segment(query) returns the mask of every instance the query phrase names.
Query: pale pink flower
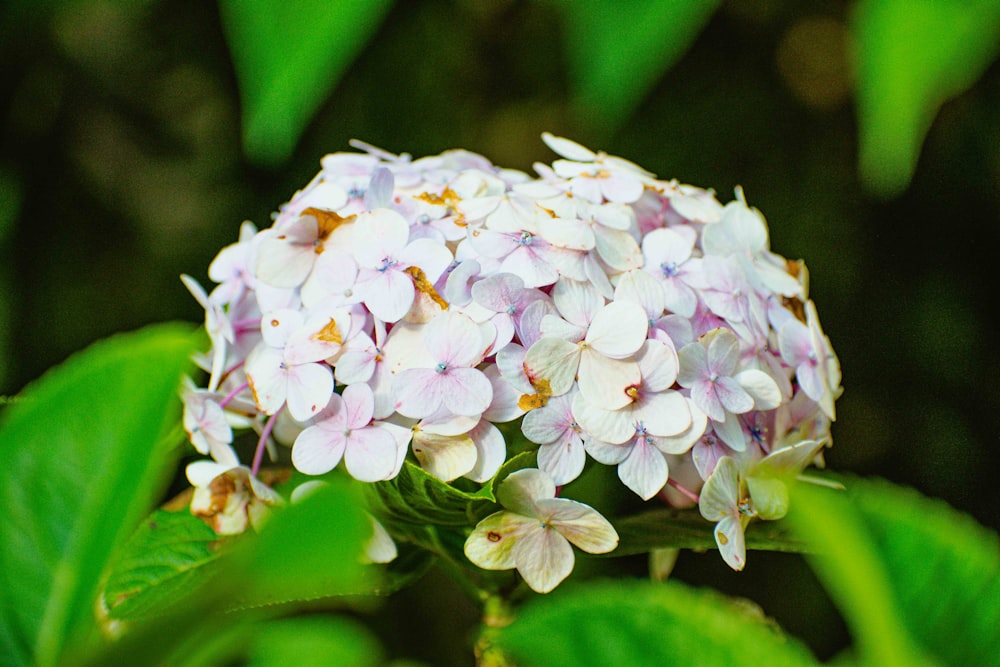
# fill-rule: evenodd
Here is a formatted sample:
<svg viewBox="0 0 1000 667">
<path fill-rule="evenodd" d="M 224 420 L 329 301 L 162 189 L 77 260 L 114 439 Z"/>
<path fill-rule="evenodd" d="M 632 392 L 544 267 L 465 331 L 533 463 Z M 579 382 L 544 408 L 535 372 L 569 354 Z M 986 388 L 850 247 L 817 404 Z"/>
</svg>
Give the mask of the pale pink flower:
<svg viewBox="0 0 1000 667">
<path fill-rule="evenodd" d="M 454 258 L 447 247 L 426 238 L 409 241 L 410 229 L 405 219 L 397 212 L 387 209 L 377 209 L 371 212 L 359 215 L 353 229 L 353 250 L 359 269 L 354 289 L 362 298 L 366 307 L 377 317 L 385 322 L 395 322 L 403 318 L 411 308 L 418 288 L 427 289 L 439 279 Z"/>
<path fill-rule="evenodd" d="M 396 443 L 391 433 L 373 421 L 374 397 L 370 388 L 364 384 L 354 384 L 345 388 L 342 395 L 332 395 L 328 404 L 316 417 L 313 424 L 304 430 L 295 441 L 292 450 L 292 463 L 301 472 L 312 475 L 319 475 L 330 471 L 343 459 L 348 472 L 359 481 L 374 482 L 392 477 L 396 461 Z"/>
<path fill-rule="evenodd" d="M 397 397 L 396 410 L 403 415 L 415 418 L 427 417 L 443 407 L 455 415 L 466 416 L 479 416 L 489 407 L 493 396 L 491 383 L 475 366 L 482 361 L 483 347 L 479 328 L 466 316 L 459 313 L 445 312 L 427 324 L 423 338 L 425 348 L 434 362 L 431 368 L 410 368 L 397 374 L 394 380 L 394 391 Z"/>
<path fill-rule="evenodd" d="M 564 485 L 576 479 L 584 469 L 586 458 L 584 443 L 590 437 L 578 423 L 573 415 L 572 404 L 578 391 L 574 389 L 569 393 L 548 399 L 546 405 L 532 410 L 525 415 L 521 425 L 522 432 L 527 439 L 539 445 L 537 457 L 539 468 L 548 473 L 557 485 Z"/>
</svg>

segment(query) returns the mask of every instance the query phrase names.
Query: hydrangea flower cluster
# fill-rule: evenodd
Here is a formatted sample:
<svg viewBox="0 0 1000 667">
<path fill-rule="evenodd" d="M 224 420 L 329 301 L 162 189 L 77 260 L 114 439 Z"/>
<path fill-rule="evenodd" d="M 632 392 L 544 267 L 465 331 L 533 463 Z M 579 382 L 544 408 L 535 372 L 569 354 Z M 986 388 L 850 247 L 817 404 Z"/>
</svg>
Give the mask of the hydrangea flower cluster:
<svg viewBox="0 0 1000 667">
<path fill-rule="evenodd" d="M 718 549 L 734 569 L 745 566 L 743 530 L 751 518 L 778 519 L 788 504 L 781 476 L 798 473 L 818 457 L 828 438 L 840 381 L 838 363 L 808 295 L 805 266 L 771 253 L 765 220 L 737 188 L 736 199 L 723 206 L 711 191 L 660 179 L 632 163 L 545 133 L 544 142 L 561 157 L 551 165 L 535 164 L 536 176 L 497 167 L 481 156 L 458 150 L 416 160 L 355 142 L 361 152 L 328 154 L 318 175 L 275 214 L 272 227 L 260 231 L 246 221 L 238 242 L 223 249 L 209 267 L 210 293 L 187 275 L 183 281 L 205 309 L 211 349 L 201 361 L 208 375 L 206 388 L 186 387 L 184 423 L 194 448 L 215 460 L 214 472 L 238 469 L 255 511 L 272 497 L 256 479 L 265 452 L 274 455 L 274 442 L 291 445 L 292 465 L 307 475 L 322 475 L 340 466 L 363 483 L 391 480 L 409 457 L 441 481 L 489 482 L 508 457 L 508 444 L 496 424 L 520 420 L 520 431 L 537 449 L 537 468 L 511 474 L 497 495 L 505 509 L 483 520 L 467 538 L 466 556 L 488 570 L 517 568 L 535 590 L 549 591 L 572 570 L 572 544 L 597 554 L 615 549 L 619 536 L 597 510 L 556 495 L 581 474 L 589 460 L 615 468 L 622 483 L 645 501 L 657 496 L 678 505 L 699 503 L 703 517 L 716 523 Z M 256 429 L 260 440 L 252 461 L 244 467 L 232 447 L 233 429 Z M 246 509 L 224 497 L 206 507 L 203 491 L 198 512 L 239 513 Z M 212 484 L 206 465 L 192 464 L 190 481 L 203 490 Z M 230 518 L 215 525 L 245 526 L 247 522 Z"/>
</svg>

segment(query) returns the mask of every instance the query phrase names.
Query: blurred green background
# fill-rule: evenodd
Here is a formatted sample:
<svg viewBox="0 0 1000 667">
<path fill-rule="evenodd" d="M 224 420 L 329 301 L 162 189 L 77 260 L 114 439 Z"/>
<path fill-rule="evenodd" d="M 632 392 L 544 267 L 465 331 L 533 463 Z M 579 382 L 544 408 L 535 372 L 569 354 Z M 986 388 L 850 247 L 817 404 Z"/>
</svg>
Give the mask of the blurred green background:
<svg viewBox="0 0 1000 667">
<path fill-rule="evenodd" d="M 0 10 L 0 395 L 11 395 L 50 366 L 103 335 L 166 319 L 200 321 L 203 314 L 177 278 L 184 271 L 207 283 L 207 265 L 222 246 L 235 241 L 242 219 L 268 226 L 270 212 L 313 176 L 323 154 L 347 149 L 351 137 L 415 157 L 463 146 L 506 166 L 529 170 L 533 161 L 554 159 L 538 137 L 546 129 L 634 161 L 662 176 L 714 189 L 727 202 L 737 184 L 768 218 L 774 251 L 806 261 L 821 320 L 841 359 L 845 386 L 827 462 L 834 469 L 881 475 L 945 500 L 993 528 L 1000 527 L 1000 381 L 1000 338 L 994 325 L 1000 283 L 992 271 L 1000 262 L 1000 65 L 994 62 L 962 92 L 920 122 L 929 127 L 910 185 L 882 190 L 870 170 L 859 176 L 859 114 L 851 47 L 852 6 L 840 2 L 776 0 L 706 3 L 686 33 L 662 27 L 648 32 L 645 50 L 613 58 L 615 42 L 595 43 L 592 56 L 579 46 L 586 23 L 627 23 L 650 3 L 630 1 L 610 20 L 587 1 L 574 22 L 557 0 L 426 0 L 385 3 L 345 31 L 360 49 L 331 90 L 320 84 L 311 100 L 287 111 L 306 127 L 288 159 L 264 140 L 250 160 L 241 133 L 248 112 L 229 44 L 225 16 L 216 3 L 192 0 L 22 2 Z M 754 552 L 744 574 L 731 573 L 716 554 L 681 554 L 676 576 L 752 599 L 825 658 L 846 644 L 844 628 L 800 558 Z M 398 595 L 373 619 L 392 652 L 438 664 L 472 662 L 467 643 L 448 640 L 456 632 L 471 637 L 477 613 L 434 571 L 417 587 Z M 588 62 L 649 82 L 650 87 L 588 91 L 580 83 Z M 262 22 L 270 51 L 291 57 L 304 30 L 288 18 Z M 641 575 L 642 559 L 624 559 L 613 566 Z M 683 45 L 693 40 L 666 69 L 671 44 Z M 878 142 L 869 140 L 868 164 L 879 161 Z M 913 74 L 899 61 L 898 76 Z"/>
</svg>

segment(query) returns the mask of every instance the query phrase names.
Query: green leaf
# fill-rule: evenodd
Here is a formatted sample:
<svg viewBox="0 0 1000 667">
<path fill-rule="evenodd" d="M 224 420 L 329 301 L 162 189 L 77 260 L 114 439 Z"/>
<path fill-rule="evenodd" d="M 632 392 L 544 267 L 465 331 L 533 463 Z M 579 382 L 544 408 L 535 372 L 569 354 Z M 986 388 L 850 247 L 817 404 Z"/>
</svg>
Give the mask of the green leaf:
<svg viewBox="0 0 1000 667">
<path fill-rule="evenodd" d="M 807 649 L 794 639 L 776 633 L 772 626 L 716 593 L 693 589 L 676 582 L 663 583 L 620 581 L 584 585 L 536 599 L 524 607 L 513 624 L 497 633 L 495 642 L 516 659 L 518 665 L 554 667 L 562 666 L 653 665 L 765 665 L 769 667 L 818 665 Z"/>
<path fill-rule="evenodd" d="M 993 0 L 862 0 L 857 6 L 852 25 L 858 83 L 857 98 L 860 138 L 860 172 L 865 185 L 876 194 L 887 196 L 899 194 L 909 183 L 916 165 L 921 145 L 934 117 L 943 103 L 971 86 L 997 55 L 1000 48 L 1000 4 Z"/>
<path fill-rule="evenodd" d="M 326 482 L 299 502 L 274 510 L 257 535 L 248 535 L 236 545 L 232 566 L 242 586 L 234 601 L 236 607 L 243 608 L 286 603 L 370 592 L 376 587 L 377 569 L 362 564 L 363 546 L 371 536 L 371 523 L 364 511 L 359 484 L 341 477 L 326 478 Z"/>
<path fill-rule="evenodd" d="M 216 560 L 220 554 L 220 536 L 202 520 L 187 511 L 170 511 L 159 509 L 143 522 L 123 548 L 109 577 L 103 593 L 109 618 L 116 620 L 135 620 L 151 614 L 157 614 L 202 584 L 208 575 L 202 568 Z"/>
<path fill-rule="evenodd" d="M 383 567 L 382 582 L 373 592 L 378 595 L 388 595 L 411 585 L 421 578 L 434 564 L 436 560 L 436 555 L 426 549 L 406 544 L 398 544 L 398 557 Z"/>
<path fill-rule="evenodd" d="M 842 492 L 800 484 L 794 490 L 792 509 L 788 517 L 799 533 L 814 546 L 817 554 L 810 559 L 811 564 L 845 618 L 855 640 L 861 661 L 866 664 L 892 666 L 919 665 L 927 663 L 908 634 L 893 603 L 888 573 L 857 510 Z"/>
<path fill-rule="evenodd" d="M 496 502 L 498 486 L 512 473 L 525 468 L 537 467 L 537 450 L 533 450 L 521 452 L 513 456 L 504 463 L 497 471 L 489 483 L 481 490 L 479 495 L 488 498 L 491 502 Z"/>
<path fill-rule="evenodd" d="M 189 326 L 163 325 L 101 341 L 51 371 L 27 388 L 3 414 L 0 429 L 0 504 L 4 509 L 0 521 L 0 652 L 15 663 L 56 664 L 67 645 L 93 637 L 96 627 L 93 614 L 99 580 L 115 548 L 125 540 L 161 490 L 170 467 L 169 447 L 159 437 L 179 419 L 178 386 L 195 345 Z"/>
<path fill-rule="evenodd" d="M 718 0 L 663 0 L 655 3 L 644 0 L 590 0 L 586 2 L 560 0 L 565 18 L 566 42 L 575 107 L 583 118 L 608 129 L 620 127 L 651 87 L 683 54 L 693 42 L 718 6 Z"/>
<path fill-rule="evenodd" d="M 347 667 L 364 667 L 384 664 L 381 648 L 372 634 L 358 623 L 345 618 L 314 617 L 277 620 L 262 624 L 255 628 L 250 650 L 249 667 L 285 667 L 290 664 L 299 667 L 326 667 L 332 665 Z"/>
<path fill-rule="evenodd" d="M 657 549 L 669 548 L 716 549 L 716 544 L 713 532 L 713 523 L 705 520 L 697 510 L 660 509 L 647 512 L 614 522 L 620 540 L 619 547 L 608 556 L 622 556 L 650 552 Z M 746 533 L 746 547 L 752 549 L 791 552 L 802 552 L 807 550 L 807 544 L 792 534 L 790 526 L 784 521 L 755 521 L 748 526 Z"/>
<path fill-rule="evenodd" d="M 156 610 L 133 622 L 120 639 L 90 651 L 78 661 L 79 667 L 96 667 L 106 665 L 227 664 L 245 653 L 249 639 L 259 631 L 254 624 L 277 614 L 304 608 L 329 608 L 331 599 L 339 606 L 353 604 L 357 595 L 379 590 L 378 569 L 361 563 L 362 547 L 371 534 L 371 525 L 362 508 L 356 484 L 335 476 L 297 503 L 273 509 L 258 534 L 246 533 L 225 546 L 218 558 L 192 572 L 190 595 L 181 590 L 173 603 L 158 600 Z M 158 549 L 171 541 L 148 540 L 148 546 Z M 197 532 L 188 527 L 177 532 Z M 200 543 L 204 536 L 199 534 L 195 540 Z"/>
<path fill-rule="evenodd" d="M 244 146 L 248 157 L 256 163 L 275 166 L 287 159 L 312 116 L 332 92 L 343 73 L 374 33 L 392 4 L 392 0 L 357 0 L 338 2 L 323 0 L 220 0 L 220 10 L 239 85 L 242 104 Z"/>
<path fill-rule="evenodd" d="M 430 524 L 449 526 L 462 526 L 470 524 L 470 513 L 480 506 L 489 505 L 491 500 L 476 494 L 463 491 L 435 477 L 410 461 L 406 461 L 397 477 L 391 480 L 366 485 L 367 494 L 380 518 L 385 518 L 388 523 L 397 521 L 421 525 Z"/>
<path fill-rule="evenodd" d="M 861 656 L 873 664 L 896 665 L 920 664 L 925 655 L 944 664 L 992 664 L 1000 650 L 1000 538 L 939 501 L 924 498 L 914 491 L 879 480 L 846 480 L 847 494 L 809 488 L 796 489 L 791 517 L 802 534 L 817 544 L 823 554 L 813 559 L 817 571 L 843 613 L 854 636 Z"/>
</svg>

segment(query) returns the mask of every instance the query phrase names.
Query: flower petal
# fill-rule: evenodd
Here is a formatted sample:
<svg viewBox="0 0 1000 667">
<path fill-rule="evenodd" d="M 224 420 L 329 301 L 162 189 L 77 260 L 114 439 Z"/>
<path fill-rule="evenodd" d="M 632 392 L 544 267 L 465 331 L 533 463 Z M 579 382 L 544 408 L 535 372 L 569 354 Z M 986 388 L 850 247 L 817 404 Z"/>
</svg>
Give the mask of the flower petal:
<svg viewBox="0 0 1000 667">
<path fill-rule="evenodd" d="M 691 426 L 692 419 L 687 400 L 681 393 L 671 390 L 667 390 L 662 392 L 643 395 L 642 400 L 633 406 L 632 412 L 636 420 L 642 423 L 647 432 L 655 436 L 673 436 L 683 432 Z"/>
<path fill-rule="evenodd" d="M 753 470 L 754 476 L 789 476 L 796 475 L 811 463 L 825 446 L 825 441 L 805 440 L 790 446 L 775 450 L 757 463 Z"/>
<path fill-rule="evenodd" d="M 643 263 L 643 257 L 639 246 L 635 239 L 629 232 L 616 230 L 600 226 L 595 229 L 595 244 L 598 255 L 604 262 L 617 271 L 626 271 L 640 268 Z"/>
<path fill-rule="evenodd" d="M 418 419 L 429 416 L 440 408 L 443 398 L 443 393 L 445 386 L 442 381 L 443 375 L 432 369 L 424 368 L 414 368 L 405 370 L 396 375 L 393 382 L 393 390 L 396 396 L 396 411 L 405 416 Z"/>
<path fill-rule="evenodd" d="M 524 516 L 537 517 L 534 501 L 555 497 L 556 487 L 550 476 L 543 471 L 533 468 L 526 468 L 512 473 L 506 477 L 500 485 L 497 492 L 497 500 L 506 508 Z"/>
<path fill-rule="evenodd" d="M 745 567 L 746 561 L 745 543 L 744 532 L 740 520 L 734 516 L 727 516 L 717 523 L 714 530 L 717 545 L 721 555 L 727 564 L 735 571 L 740 571 Z"/>
<path fill-rule="evenodd" d="M 444 363 L 449 366 L 471 367 L 480 361 L 483 350 L 479 328 L 468 316 L 457 312 L 444 312 L 428 324 L 425 334 L 425 344 L 435 361 Z"/>
<path fill-rule="evenodd" d="M 552 150 L 561 156 L 568 159 L 580 162 L 590 162 L 597 159 L 597 155 L 592 151 L 576 142 L 544 131 L 542 135 L 543 142 Z"/>
<path fill-rule="evenodd" d="M 726 411 L 735 414 L 742 414 L 748 412 L 754 408 L 754 399 L 734 378 L 728 377 L 719 377 L 714 384 L 714 391 L 720 402 Z M 777 385 L 773 386 L 777 392 Z M 779 404 L 780 402 L 780 392 L 779 394 Z"/>
<path fill-rule="evenodd" d="M 561 248 L 574 250 L 587 251 L 594 248 L 596 242 L 594 234 L 590 226 L 576 219 L 554 218 L 546 217 L 539 222 L 539 235 L 552 245 Z"/>
<path fill-rule="evenodd" d="M 691 422 L 689 426 L 681 432 L 667 436 L 658 436 L 654 439 L 656 445 L 663 453 L 677 455 L 684 454 L 695 445 L 705 432 L 708 422 L 707 416 L 688 399 L 688 406 Z"/>
<path fill-rule="evenodd" d="M 579 367 L 579 383 L 580 390 L 590 404 L 603 406 L 612 410 L 618 409 L 630 403 L 632 399 L 626 392 L 629 387 L 640 385 L 641 376 L 637 362 L 609 358 L 589 349 L 581 355 Z"/>
<path fill-rule="evenodd" d="M 549 474 L 556 485 L 564 485 L 576 479 L 582 472 L 585 466 L 586 458 L 586 453 L 580 436 L 571 430 L 566 430 L 562 438 L 545 444 L 539 447 L 537 455 L 537 460 L 539 468 Z"/>
<path fill-rule="evenodd" d="M 659 340 L 646 340 L 643 344 L 637 359 L 642 377 L 642 389 L 651 392 L 659 392 L 669 389 L 676 382 L 679 366 L 678 355 L 671 345 Z"/>
<path fill-rule="evenodd" d="M 510 512 L 500 511 L 488 516 L 480 522 L 466 540 L 464 550 L 466 557 L 474 564 L 481 568 L 489 570 L 500 570 L 511 569 L 516 566 L 512 549 L 524 527 L 530 520 Z"/>
<path fill-rule="evenodd" d="M 789 495 L 787 487 L 781 479 L 749 475 L 746 479 L 748 489 L 755 510 L 760 518 L 766 520 L 776 520 L 784 517 L 787 513 L 789 506 Z"/>
<path fill-rule="evenodd" d="M 527 439 L 536 444 L 545 444 L 556 441 L 562 438 L 573 419 L 570 407 L 573 393 L 549 399 L 545 406 L 531 410 L 524 417 L 521 424 L 521 431 Z"/>
<path fill-rule="evenodd" d="M 316 256 L 314 242 L 318 237 L 318 223 L 313 216 L 305 216 L 281 230 L 268 230 L 259 245 L 254 273 L 259 280 L 274 287 L 285 288 L 299 287 L 313 269 Z"/>
<path fill-rule="evenodd" d="M 373 531 L 373 535 L 365 544 L 364 556 L 367 561 L 373 563 L 388 563 L 394 560 L 398 555 L 397 547 L 391 537 L 381 523 L 369 516 L 371 520 Z"/>
<path fill-rule="evenodd" d="M 710 375 L 708 367 L 707 352 L 701 344 L 694 342 L 683 346 L 678 352 L 679 366 L 677 381 L 682 387 L 690 388 L 695 384 L 707 380 Z"/>
<path fill-rule="evenodd" d="M 641 306 L 646 313 L 647 317 L 655 320 L 663 314 L 665 294 L 660 282 L 645 271 L 634 269 L 623 273 L 619 278 L 615 290 L 615 301 L 622 301 L 634 303 Z"/>
<path fill-rule="evenodd" d="M 713 374 L 721 376 L 731 376 L 736 368 L 739 358 L 739 340 L 731 330 L 723 328 L 718 328 L 703 336 L 703 344 L 707 343 L 707 357 L 709 371 Z"/>
<path fill-rule="evenodd" d="M 404 317 L 413 305 L 415 290 L 412 277 L 400 271 L 389 269 L 382 272 L 365 269 L 360 272 L 356 289 L 363 298 L 365 306 L 377 317 L 384 322 L 395 323 Z"/>
<path fill-rule="evenodd" d="M 406 246 L 410 233 L 409 225 L 404 217 L 392 209 L 383 208 L 359 214 L 353 228 L 353 239 L 352 250 L 360 266 L 370 268 L 377 268 L 384 258 L 393 257 Z"/>
<path fill-rule="evenodd" d="M 287 376 L 281 368 L 283 361 L 281 351 L 270 347 L 262 341 L 253 350 L 247 358 L 245 369 L 247 379 L 255 402 L 258 408 L 266 414 L 273 415 L 280 409 L 285 402 L 287 395 Z"/>
<path fill-rule="evenodd" d="M 450 250 L 443 243 L 427 238 L 414 240 L 403 249 L 397 253 L 397 257 L 403 265 L 416 266 L 420 268 L 429 284 L 434 285 L 452 262 L 454 258 Z"/>
<path fill-rule="evenodd" d="M 603 441 L 613 444 L 623 444 L 635 435 L 635 421 L 631 412 L 626 410 L 608 410 L 596 407 L 581 393 L 577 393 L 573 399 L 572 410 L 574 420 L 588 433 Z"/>
<path fill-rule="evenodd" d="M 530 588 L 539 593 L 547 593 L 551 591 L 572 572 L 575 557 L 570 543 L 553 528 L 536 528 L 524 530 L 512 549 L 517 569 Z"/>
<path fill-rule="evenodd" d="M 524 281 L 514 274 L 506 273 L 500 273 L 488 277 L 479 281 L 472 285 L 471 292 L 473 299 L 481 305 L 486 307 L 495 312 L 503 312 L 510 306 L 516 304 L 524 288 Z"/>
<path fill-rule="evenodd" d="M 450 481 L 471 471 L 476 463 L 477 451 L 474 441 L 467 435 L 443 436 L 416 430 L 413 435 L 412 448 L 418 461 L 424 469 L 442 481 Z"/>
<path fill-rule="evenodd" d="M 557 338 L 546 337 L 539 340 L 527 351 L 523 364 L 524 369 L 533 383 L 540 379 L 546 380 L 549 384 L 552 395 L 556 396 L 564 394 L 569 391 L 573 384 L 580 362 L 580 348 L 573 343 Z"/>
<path fill-rule="evenodd" d="M 269 345 L 276 348 L 283 348 L 292 334 L 304 324 L 303 313 L 293 309 L 278 309 L 264 314 L 261 319 L 261 333 L 264 341 Z"/>
<path fill-rule="evenodd" d="M 643 436 L 637 437 L 630 455 L 618 467 L 618 476 L 624 484 L 642 498 L 648 500 L 658 493 L 667 483 L 668 475 L 668 466 L 664 456 L 651 442 L 647 442 Z"/>
<path fill-rule="evenodd" d="M 726 412 L 724 420 L 713 420 L 712 424 L 715 435 L 734 451 L 741 452 L 745 451 L 747 444 L 747 436 L 741 425 L 740 417 Z"/>
<path fill-rule="evenodd" d="M 353 478 L 364 482 L 373 482 L 387 479 L 394 470 L 396 457 L 396 443 L 392 435 L 380 426 L 372 426 L 353 430 L 347 438 L 347 444 L 344 456 L 345 466 Z"/>
<path fill-rule="evenodd" d="M 296 439 L 291 452 L 292 463 L 296 469 L 305 474 L 314 475 L 324 474 L 335 468 L 342 458 L 347 442 L 342 433 L 333 432 L 315 425 L 304 429 Z"/>
<path fill-rule="evenodd" d="M 466 476 L 476 482 L 483 483 L 489 481 L 505 461 L 507 452 L 505 439 L 499 429 L 484 418 L 468 435 L 475 444 L 477 452 L 476 462 L 472 469 L 466 473 Z"/>
<path fill-rule="evenodd" d="M 540 500 L 537 504 L 542 515 L 548 516 L 556 530 L 577 547 L 589 553 L 597 554 L 610 552 L 618 546 L 619 536 L 609 521 L 593 508 L 580 502 L 561 498 L 555 498 L 550 500 Z"/>
<path fill-rule="evenodd" d="M 567 321 L 579 327 L 586 328 L 604 305 L 604 300 L 600 293 L 591 283 L 562 278 L 552 287 L 552 300 L 560 315 Z"/>
<path fill-rule="evenodd" d="M 723 456 L 718 462 L 702 489 L 699 501 L 699 511 L 704 518 L 710 521 L 718 521 L 728 516 L 738 516 L 738 475 L 736 463 L 731 457 Z"/>
<path fill-rule="evenodd" d="M 302 422 L 306 421 L 315 415 L 327 405 L 333 392 L 334 384 L 332 369 L 328 365 L 321 363 L 309 363 L 291 367 L 288 371 L 287 403 L 290 415 L 298 421 Z"/>
<path fill-rule="evenodd" d="M 633 446 L 633 441 L 628 441 L 622 444 L 616 444 L 610 443 L 594 438 L 589 438 L 584 444 L 586 452 L 597 461 L 606 465 L 618 465 L 627 459 Z"/>
<path fill-rule="evenodd" d="M 493 397 L 493 389 L 491 383 L 481 371 L 473 368 L 455 368 L 442 375 L 442 401 L 444 406 L 455 415 L 464 416 L 470 416 L 481 415 L 489 407 Z"/>
<path fill-rule="evenodd" d="M 598 311 L 590 325 L 585 339 L 589 346 L 608 357 L 617 358 L 624 358 L 637 352 L 646 338 L 648 327 L 648 318 L 641 307 L 633 303 L 615 301 L 608 304 Z"/>
<path fill-rule="evenodd" d="M 359 429 L 368 425 L 373 418 L 375 403 L 373 391 L 369 385 L 362 383 L 346 386 L 341 395 L 346 409 L 346 426 L 351 429 Z"/>
<path fill-rule="evenodd" d="M 743 389 L 753 398 L 753 408 L 757 410 L 773 410 L 782 404 L 782 394 L 777 384 L 770 375 L 762 371 L 754 369 L 749 369 L 736 374 L 735 379 Z"/>
</svg>

